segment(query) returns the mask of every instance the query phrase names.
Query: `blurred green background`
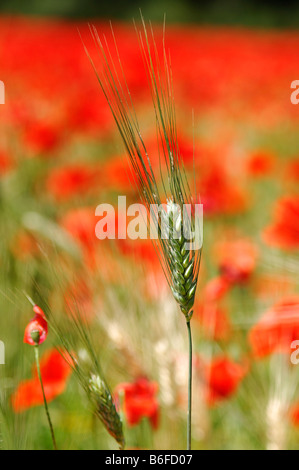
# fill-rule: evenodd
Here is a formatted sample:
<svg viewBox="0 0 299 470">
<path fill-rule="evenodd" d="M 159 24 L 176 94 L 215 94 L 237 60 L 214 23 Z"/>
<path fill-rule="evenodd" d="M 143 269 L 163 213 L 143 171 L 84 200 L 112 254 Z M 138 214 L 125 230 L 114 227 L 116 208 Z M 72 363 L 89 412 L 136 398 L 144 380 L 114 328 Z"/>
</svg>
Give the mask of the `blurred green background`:
<svg viewBox="0 0 299 470">
<path fill-rule="evenodd" d="M 61 16 L 72 18 L 80 18 L 97 17 L 113 19 L 130 19 L 137 16 L 139 8 L 142 8 L 143 14 L 155 21 L 160 21 L 166 11 L 168 22 L 195 22 L 205 24 L 238 24 L 247 26 L 268 27 L 299 28 L 299 2 L 295 0 L 280 1 L 276 0 L 241 0 L 200 0 L 130 0 L 124 1 L 116 0 L 112 2 L 99 0 L 42 0 L 6 0 L 1 0 L 0 13 L 28 14 Z"/>
</svg>

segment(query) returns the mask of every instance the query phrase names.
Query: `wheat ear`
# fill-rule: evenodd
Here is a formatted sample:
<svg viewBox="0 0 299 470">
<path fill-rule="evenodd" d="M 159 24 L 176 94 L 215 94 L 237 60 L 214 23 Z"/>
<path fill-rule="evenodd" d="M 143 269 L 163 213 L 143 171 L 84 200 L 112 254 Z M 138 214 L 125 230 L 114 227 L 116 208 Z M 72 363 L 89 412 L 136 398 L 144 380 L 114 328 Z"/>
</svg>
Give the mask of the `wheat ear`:
<svg viewBox="0 0 299 470">
<path fill-rule="evenodd" d="M 73 311 L 69 311 L 67 318 L 63 317 L 63 321 L 58 322 L 52 313 L 48 313 L 47 317 L 51 327 L 59 339 L 63 350 L 65 359 L 73 370 L 78 381 L 85 392 L 91 407 L 92 411 L 101 421 L 110 435 L 114 438 L 119 445 L 121 450 L 125 448 L 125 440 L 123 430 L 122 420 L 116 409 L 113 397 L 108 386 L 98 359 L 98 351 L 95 346 L 92 334 L 83 314 L 82 315 L 78 308 Z"/>
<path fill-rule="evenodd" d="M 111 436 L 117 441 L 120 446 L 120 449 L 124 449 L 125 445 L 122 422 L 118 413 L 115 406 L 114 402 L 109 389 L 103 380 L 98 376 L 92 375 L 90 382 L 90 388 L 89 386 L 91 400 L 95 403 L 95 413 L 102 422 Z"/>
<path fill-rule="evenodd" d="M 168 283 L 179 306 L 186 319 L 189 345 L 188 417 L 187 448 L 191 449 L 191 400 L 192 378 L 192 342 L 190 321 L 192 316 L 200 263 L 201 250 L 192 248 L 192 241 L 188 235 L 194 232 L 195 222 L 193 214 L 182 223 L 183 206 L 193 202 L 178 144 L 173 89 L 171 63 L 166 51 L 163 32 L 163 58 L 160 60 L 151 24 L 149 37 L 144 20 L 141 14 L 142 27 L 141 31 L 135 26 L 142 55 L 150 86 L 157 130 L 158 148 L 162 149 L 160 160 L 161 185 L 159 185 L 141 134 L 140 128 L 122 67 L 113 31 L 112 35 L 119 67 L 119 73 L 114 62 L 105 35 L 101 41 L 95 27 L 89 27 L 101 62 L 101 72 L 98 71 L 85 46 L 85 50 L 94 69 L 100 85 L 111 111 L 124 144 L 139 193 L 149 213 L 153 215 L 152 206 L 161 207 L 163 200 L 168 201 L 166 210 L 154 212 L 158 233 L 157 241 L 153 241 Z M 162 162 L 167 172 L 166 178 L 162 174 Z M 163 237 L 163 226 L 168 232 L 168 238 Z M 191 242 L 191 247 L 187 250 L 186 245 Z"/>
</svg>

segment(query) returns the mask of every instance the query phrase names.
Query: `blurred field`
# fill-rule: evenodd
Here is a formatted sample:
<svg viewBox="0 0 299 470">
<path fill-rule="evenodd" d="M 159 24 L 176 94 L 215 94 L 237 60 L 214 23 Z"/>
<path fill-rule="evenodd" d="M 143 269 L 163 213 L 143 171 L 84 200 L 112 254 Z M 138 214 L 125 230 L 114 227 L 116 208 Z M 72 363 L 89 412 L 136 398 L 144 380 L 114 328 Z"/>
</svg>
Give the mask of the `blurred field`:
<svg viewBox="0 0 299 470">
<path fill-rule="evenodd" d="M 97 240 L 94 233 L 96 222 L 95 207 L 102 202 L 117 205 L 117 195 L 127 195 L 128 203 L 139 202 L 116 127 L 78 35 L 78 28 L 88 48 L 94 49 L 86 22 L 0 17 L 0 44 L 1 80 L 5 83 L 6 103 L 0 106 L 0 339 L 5 345 L 5 365 L 0 365 L 1 416 L 0 423 L 2 448 L 51 449 L 51 442 L 43 407 L 32 407 L 29 395 L 24 411 L 13 405 L 13 397 L 20 383 L 32 376 L 33 352 L 23 341 L 24 330 L 32 315 L 32 308 L 24 293 L 63 323 L 73 309 L 79 309 L 85 318 L 106 378 L 113 392 L 123 383 L 132 383 L 142 376 L 158 384 L 149 398 L 151 409 L 142 401 L 145 417 L 136 424 L 125 418 L 125 432 L 128 448 L 185 449 L 187 359 L 184 321 L 172 298 L 150 241 Z M 298 65 L 299 31 L 253 30 L 244 28 L 168 26 L 166 30 L 166 47 L 170 50 L 177 112 L 178 140 L 187 170 L 192 174 L 194 145 L 197 188 L 204 206 L 204 249 L 193 326 L 194 342 L 193 449 L 235 449 L 298 448 L 299 436 L 299 366 L 290 363 L 292 341 L 299 339 L 299 193 L 299 142 L 298 137 L 299 107 L 290 103 L 290 83 L 299 78 Z M 101 424 L 94 419 L 85 396 L 75 377 L 65 378 L 65 389 L 49 405 L 60 449 L 109 449 L 117 447 Z M 115 22 L 114 29 L 127 80 L 154 168 L 159 171 L 155 126 L 146 76 L 133 24 Z M 52 329 L 41 349 L 42 354 L 61 344 Z M 111 41 L 110 24 L 95 22 L 96 27 Z M 154 25 L 157 44 L 161 44 L 162 25 Z M 85 356 L 78 340 L 78 357 Z"/>
</svg>

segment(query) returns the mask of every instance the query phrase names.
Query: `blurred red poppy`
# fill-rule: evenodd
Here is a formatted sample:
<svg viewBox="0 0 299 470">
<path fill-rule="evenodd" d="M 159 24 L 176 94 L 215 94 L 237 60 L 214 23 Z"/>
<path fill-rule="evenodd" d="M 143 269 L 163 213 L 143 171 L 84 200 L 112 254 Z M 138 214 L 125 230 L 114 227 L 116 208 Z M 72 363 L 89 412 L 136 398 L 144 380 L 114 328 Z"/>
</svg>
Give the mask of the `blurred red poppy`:
<svg viewBox="0 0 299 470">
<path fill-rule="evenodd" d="M 258 253 L 257 247 L 249 239 L 243 238 L 217 243 L 215 247 L 215 254 L 222 277 L 232 284 L 246 282 L 250 277 L 256 266 L 256 264 Z"/>
<path fill-rule="evenodd" d="M 131 191 L 133 188 L 135 191 L 135 180 L 133 176 L 129 167 L 126 162 L 126 156 L 120 156 L 122 157 L 111 158 L 103 165 L 101 170 L 105 177 L 103 183 L 106 188 L 116 189 L 119 191 Z"/>
<path fill-rule="evenodd" d="M 158 257 L 157 250 L 151 239 L 140 239 L 132 240 L 128 239 L 122 239 L 118 240 L 118 245 L 120 250 L 123 254 L 127 256 L 131 256 L 133 260 L 141 260 L 146 263 L 154 267 L 160 266 L 159 255 Z"/>
<path fill-rule="evenodd" d="M 82 196 L 99 186 L 100 182 L 99 176 L 100 176 L 98 168 L 84 164 L 78 164 L 76 165 L 69 165 L 54 169 L 49 175 L 47 179 L 46 185 L 49 192 L 57 200 L 61 201 L 68 200 L 74 196 L 78 195 Z"/>
<path fill-rule="evenodd" d="M 194 308 L 194 322 L 198 321 L 201 329 L 203 333 L 206 337 L 217 341 L 224 340 L 228 339 L 231 331 L 231 325 L 226 310 L 222 307 L 216 302 L 203 302 L 203 304 L 199 306 Z"/>
<path fill-rule="evenodd" d="M 287 177 L 291 180 L 295 182 L 298 182 L 299 180 L 299 157 L 293 159 L 288 163 L 287 168 Z"/>
<path fill-rule="evenodd" d="M 237 391 L 239 385 L 248 372 L 248 364 L 243 363 L 243 364 L 236 363 L 226 356 L 220 356 L 213 359 L 211 363 L 206 366 L 206 376 L 207 398 L 208 403 L 211 405 L 230 397 Z"/>
<path fill-rule="evenodd" d="M 66 231 L 78 242 L 79 242 L 83 249 L 89 250 L 93 250 L 96 242 L 95 227 L 96 225 L 95 208 L 84 207 L 82 208 L 72 209 L 65 214 L 61 219 L 61 224 Z"/>
<path fill-rule="evenodd" d="M 66 387 L 68 379 L 72 371 L 71 367 L 66 360 L 56 349 L 51 349 L 42 356 L 40 363 L 41 374 L 43 382 L 46 398 L 48 402 L 52 401 L 58 396 L 63 393 Z M 33 378 L 21 382 L 12 396 L 12 405 L 15 412 L 22 412 L 32 407 L 42 405 L 44 404 L 41 386 L 38 377 L 36 367 L 34 367 Z"/>
<path fill-rule="evenodd" d="M 273 224 L 266 228 L 263 233 L 263 237 L 266 243 L 270 245 L 284 249 L 290 250 L 299 248 L 299 196 L 288 196 L 278 200 L 275 210 Z"/>
<path fill-rule="evenodd" d="M 88 84 L 88 77 L 85 78 L 84 88 L 77 87 L 75 91 L 76 94 L 74 99 L 67 95 L 66 104 L 66 126 L 73 132 L 82 132 L 85 134 L 94 134 L 98 137 L 106 137 L 110 134 L 114 124 L 113 117 L 110 111 L 106 106 L 102 96 L 95 87 L 90 88 Z"/>
<path fill-rule="evenodd" d="M 31 153 L 36 154 L 47 154 L 51 153 L 58 148 L 62 141 L 62 136 L 58 126 L 51 124 L 37 122 L 29 125 L 24 131 L 24 143 L 26 147 Z"/>
<path fill-rule="evenodd" d="M 225 296 L 227 292 L 231 289 L 232 285 L 230 281 L 224 276 L 217 276 L 209 281 L 206 285 L 204 291 L 204 296 L 207 301 L 215 301 L 219 300 Z"/>
<path fill-rule="evenodd" d="M 227 214 L 235 214 L 242 213 L 247 207 L 247 196 L 243 188 L 237 182 L 237 180 L 226 174 L 225 169 L 219 165 L 215 165 L 211 164 L 206 175 L 201 178 L 198 185 L 202 203 L 204 208 L 204 212 L 208 215 Z"/>
<path fill-rule="evenodd" d="M 270 354 L 279 352 L 282 353 L 291 353 L 291 343 L 299 338 L 299 296 L 296 296 L 280 301 L 267 311 L 258 322 L 251 330 L 249 334 L 249 341 L 255 357 L 262 358 Z"/>
<path fill-rule="evenodd" d="M 269 175 L 273 171 L 274 167 L 275 159 L 273 155 L 269 152 L 263 151 L 257 151 L 250 155 L 247 162 L 247 171 L 249 175 L 256 177 L 261 177 Z"/>
<path fill-rule="evenodd" d="M 290 414 L 289 412 L 290 418 L 294 426 L 298 427 L 299 425 L 299 404 L 298 402 L 294 404 L 293 404 L 290 410 Z"/>
<path fill-rule="evenodd" d="M 158 385 L 156 382 L 151 382 L 146 378 L 139 378 L 133 383 L 125 383 L 119 384 L 116 390 L 116 393 L 119 397 L 120 391 L 123 395 L 124 405 L 124 411 L 128 424 L 132 426 L 139 424 L 142 418 L 148 418 L 154 430 L 157 429 L 159 422 L 159 404 L 157 399 Z"/>
<path fill-rule="evenodd" d="M 13 163 L 11 157 L 5 152 L 1 150 L 0 151 L 0 177 L 5 174 L 13 167 Z"/>
</svg>

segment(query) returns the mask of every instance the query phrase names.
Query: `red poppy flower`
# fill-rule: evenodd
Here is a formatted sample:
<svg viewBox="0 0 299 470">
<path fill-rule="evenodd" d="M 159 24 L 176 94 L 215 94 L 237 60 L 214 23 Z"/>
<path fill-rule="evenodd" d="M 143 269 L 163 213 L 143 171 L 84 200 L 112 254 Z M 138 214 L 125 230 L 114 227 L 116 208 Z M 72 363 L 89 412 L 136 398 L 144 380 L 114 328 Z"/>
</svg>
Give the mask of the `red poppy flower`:
<svg viewBox="0 0 299 470">
<path fill-rule="evenodd" d="M 114 120 L 113 122 L 113 117 L 109 109 L 105 105 L 105 101 L 103 104 L 103 98 L 96 88 L 86 90 L 86 79 L 84 89 L 76 88 L 76 95 L 71 100 L 69 96 L 66 102 L 66 106 L 67 124 L 71 131 L 81 132 L 95 134 L 100 137 L 107 137 L 113 128 Z"/>
<path fill-rule="evenodd" d="M 263 237 L 266 243 L 273 246 L 289 250 L 299 248 L 299 196 L 288 196 L 280 199 L 277 203 L 274 215 L 274 223 L 265 229 L 263 233 Z"/>
<path fill-rule="evenodd" d="M 193 167 L 193 159 L 196 155 L 193 146 L 193 139 L 186 136 L 182 134 L 178 134 L 176 138 L 177 140 L 177 144 L 176 153 L 183 162 L 185 166 Z M 145 145 L 150 156 L 152 166 L 157 169 L 160 169 L 160 167 L 165 171 L 166 171 L 163 146 L 160 140 L 157 143 L 157 137 L 155 133 L 151 137 L 146 140 Z"/>
<path fill-rule="evenodd" d="M 274 156 L 270 153 L 263 151 L 259 151 L 252 154 L 249 158 L 247 162 L 247 172 L 252 176 L 257 177 L 261 177 L 269 175 L 272 171 L 274 167 Z"/>
<path fill-rule="evenodd" d="M 30 345 L 42 344 L 46 340 L 48 333 L 48 326 L 45 314 L 38 306 L 34 306 L 33 310 L 36 314 L 32 320 L 28 324 L 26 327 L 24 337 L 24 342 Z M 39 336 L 38 344 L 32 337 L 34 332 L 38 332 Z"/>
<path fill-rule="evenodd" d="M 230 281 L 224 276 L 219 276 L 210 280 L 206 285 L 204 291 L 204 298 L 208 301 L 215 301 L 219 300 L 224 297 L 229 290 L 230 290 L 232 285 Z"/>
<path fill-rule="evenodd" d="M 131 426 L 137 425 L 144 417 L 148 418 L 153 428 L 157 429 L 159 422 L 159 404 L 157 400 L 158 384 L 155 382 L 151 382 L 146 378 L 140 378 L 133 383 L 125 383 L 118 385 L 116 392 L 118 396 L 120 391 L 123 393 L 124 401 L 124 411 L 128 424 Z"/>
<path fill-rule="evenodd" d="M 224 168 L 219 164 L 212 164 L 206 173 L 200 180 L 198 185 L 200 193 L 201 202 L 203 205 L 205 214 L 211 215 L 224 214 L 236 214 L 241 213 L 247 208 L 247 198 L 246 194 L 235 178 L 227 174 Z"/>
<path fill-rule="evenodd" d="M 299 403 L 296 403 L 291 407 L 290 412 L 290 418 L 294 426 L 298 427 L 299 425 Z"/>
<path fill-rule="evenodd" d="M 249 334 L 249 341 L 253 351 L 254 356 L 261 358 L 276 352 L 290 353 L 290 346 L 293 341 L 299 339 L 299 297 L 293 297 L 281 300 L 265 313 L 259 321 L 251 330 Z"/>
<path fill-rule="evenodd" d="M 96 239 L 95 231 L 96 221 L 95 212 L 94 208 L 85 207 L 83 208 L 73 209 L 66 213 L 61 220 L 61 224 L 66 231 L 70 233 L 76 241 L 78 241 L 86 251 L 93 250 L 95 245 Z"/>
<path fill-rule="evenodd" d="M 96 167 L 80 164 L 70 166 L 70 165 L 54 169 L 50 174 L 46 184 L 48 190 L 58 201 L 67 200 L 76 195 L 81 195 L 88 192 L 92 189 L 99 185 L 99 172 Z"/>
<path fill-rule="evenodd" d="M 221 274 L 228 282 L 235 283 L 241 283 L 247 281 L 254 270 L 255 269 L 258 252 L 256 247 L 249 239 L 237 239 L 237 240 L 221 242 L 216 245 L 215 249 L 215 253 Z"/>
<path fill-rule="evenodd" d="M 36 314 L 41 316 L 42 317 L 46 320 L 46 316 L 42 309 L 37 305 L 36 304 L 33 308 L 34 313 L 36 313 Z"/>
<path fill-rule="evenodd" d="M 212 405 L 219 401 L 221 401 L 230 397 L 237 391 L 239 385 L 247 373 L 248 371 L 248 364 L 240 364 L 233 361 L 225 356 L 220 356 L 213 359 L 213 360 L 206 368 L 206 376 L 207 398 L 208 403 Z"/>
<path fill-rule="evenodd" d="M 41 374 L 43 382 L 46 398 L 48 402 L 52 401 L 58 396 L 63 393 L 66 387 L 68 379 L 72 371 L 71 367 L 66 360 L 56 349 L 51 349 L 42 356 L 40 363 Z M 43 398 L 41 386 L 38 377 L 36 368 L 35 366 L 32 378 L 21 382 L 12 396 L 12 405 L 15 412 L 22 412 L 32 407 L 43 405 Z"/>
<path fill-rule="evenodd" d="M 90 207 L 81 207 L 83 208 L 72 209 L 65 214 L 61 220 L 61 224 L 65 230 L 71 234 L 75 240 L 79 242 L 84 249 L 94 251 L 95 245 L 99 246 L 98 239 L 96 235 L 96 228 L 97 224 L 101 219 L 95 215 L 95 209 Z M 117 237 L 118 229 L 118 215 L 113 213 L 108 215 L 108 221 L 105 214 L 102 218 L 106 222 L 102 228 L 107 232 L 106 237 L 108 238 Z M 110 227 L 113 233 L 109 233 Z"/>
<path fill-rule="evenodd" d="M 103 181 L 104 186 L 109 189 L 111 188 L 116 189 L 119 191 L 130 191 L 135 190 L 135 182 L 133 174 L 131 172 L 130 168 L 126 162 L 126 156 L 120 156 L 122 157 L 110 158 L 102 168 L 102 174 L 105 175 L 105 181 Z"/>
<path fill-rule="evenodd" d="M 297 156 L 297 158 L 290 161 L 287 167 L 287 177 L 291 180 L 295 182 L 298 182 L 299 180 L 299 159 Z"/>
<path fill-rule="evenodd" d="M 141 260 L 146 263 L 155 267 L 160 266 L 159 258 L 154 244 L 150 239 L 140 239 L 134 240 L 126 239 L 118 240 L 118 245 L 120 250 L 123 254 L 131 257 L 136 260 Z"/>
<path fill-rule="evenodd" d="M 8 154 L 3 151 L 0 150 L 0 176 L 1 176 L 8 172 L 12 167 L 13 166 L 12 161 Z"/>
<path fill-rule="evenodd" d="M 229 337 L 231 330 L 231 325 L 226 310 L 215 302 L 204 302 L 201 306 L 195 307 L 194 312 L 194 321 L 198 321 L 200 323 L 200 327 L 205 336 L 212 339 L 217 341 L 221 340 L 225 340 Z"/>
<path fill-rule="evenodd" d="M 37 154 L 43 153 L 47 154 L 55 150 L 61 143 L 62 138 L 61 136 L 61 132 L 57 127 L 52 124 L 48 124 L 36 122 L 31 124 L 25 131 L 24 136 L 24 142 L 26 146 L 32 153 Z"/>
</svg>

